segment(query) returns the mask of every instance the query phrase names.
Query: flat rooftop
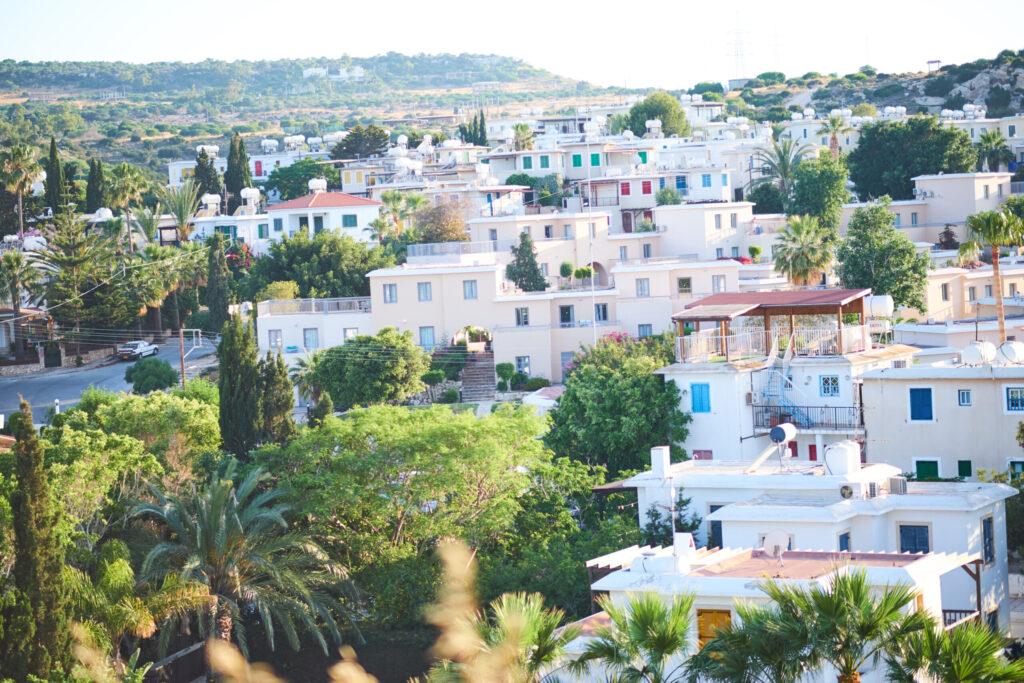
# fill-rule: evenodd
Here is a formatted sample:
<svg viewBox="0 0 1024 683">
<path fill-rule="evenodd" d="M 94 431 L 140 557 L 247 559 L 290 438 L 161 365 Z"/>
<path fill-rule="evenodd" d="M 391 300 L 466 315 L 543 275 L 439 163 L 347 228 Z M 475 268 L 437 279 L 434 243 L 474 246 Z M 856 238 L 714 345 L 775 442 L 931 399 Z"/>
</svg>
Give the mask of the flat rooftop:
<svg viewBox="0 0 1024 683">
<path fill-rule="evenodd" d="M 865 568 L 870 567 L 904 567 L 920 559 L 921 555 L 906 553 L 872 553 L 805 551 L 785 551 L 777 558 L 764 549 L 751 549 L 739 553 L 720 562 L 707 565 L 693 571 L 690 575 L 694 577 L 744 578 L 757 579 L 787 579 L 804 580 L 815 579 L 833 572 L 839 567 L 848 566 Z"/>
</svg>

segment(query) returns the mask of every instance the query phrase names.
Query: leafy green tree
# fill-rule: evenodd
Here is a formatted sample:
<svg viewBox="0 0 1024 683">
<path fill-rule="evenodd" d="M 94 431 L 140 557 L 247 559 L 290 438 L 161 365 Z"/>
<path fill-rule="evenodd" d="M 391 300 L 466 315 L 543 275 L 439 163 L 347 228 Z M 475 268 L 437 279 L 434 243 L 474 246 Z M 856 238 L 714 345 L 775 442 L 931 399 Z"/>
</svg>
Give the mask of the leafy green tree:
<svg viewBox="0 0 1024 683">
<path fill-rule="evenodd" d="M 427 206 L 427 200 L 422 194 L 411 192 L 403 192 L 395 190 L 389 190 L 382 193 L 380 198 L 382 203 L 381 215 L 370 224 L 374 232 L 372 237 L 382 243 L 400 238 L 405 235 L 412 228 L 411 224 L 416 213 Z"/>
<path fill-rule="evenodd" d="M 194 177 L 198 192 L 197 193 L 199 197 L 207 194 L 220 195 L 223 193 L 223 186 L 221 178 L 212 160 L 205 149 L 200 150 L 197 156 Z"/>
<path fill-rule="evenodd" d="M 231 139 L 228 159 L 224 177 L 224 185 L 227 195 L 227 212 L 233 214 L 235 210 L 241 203 L 241 190 L 252 186 L 252 181 L 248 155 L 244 141 L 239 134 L 235 133 Z"/>
<path fill-rule="evenodd" d="M 761 148 L 756 151 L 754 157 L 755 166 L 761 168 L 761 175 L 751 181 L 748 188 L 752 191 L 764 184 L 774 185 L 779 191 L 783 199 L 783 205 L 789 200 L 795 180 L 795 172 L 802 160 L 807 157 L 810 152 L 810 148 L 789 138 L 784 138 L 781 140 L 773 139 L 770 148 Z"/>
<path fill-rule="evenodd" d="M 565 380 L 565 392 L 551 414 L 551 429 L 545 436 L 545 443 L 554 451 L 593 465 L 605 466 L 612 477 L 625 470 L 642 468 L 648 462 L 650 447 L 669 443 L 678 457 L 679 445 L 685 440 L 690 416 L 681 412 L 678 388 L 653 372 L 673 361 L 670 349 L 657 338 L 633 340 L 626 336 L 610 335 L 598 341 L 597 346 L 578 352 Z"/>
<path fill-rule="evenodd" d="M 670 205 L 677 205 L 682 203 L 682 199 L 679 193 L 675 188 L 669 187 L 664 187 L 657 192 L 655 197 L 657 206 Z"/>
<path fill-rule="evenodd" d="M 145 394 L 171 387 L 178 383 L 178 372 L 167 361 L 154 357 L 141 359 L 130 366 L 125 373 L 125 381 L 132 383 L 134 394 Z"/>
<path fill-rule="evenodd" d="M 371 599 L 366 604 L 368 622 L 391 627 L 421 624 L 422 607 L 431 601 L 438 584 L 437 565 L 430 552 L 442 538 L 459 538 L 482 551 L 518 540 L 517 521 L 541 466 L 552 460 L 539 438 L 544 423 L 528 409 L 506 407 L 482 418 L 441 406 L 414 409 L 380 406 L 350 411 L 344 419 L 326 418 L 318 429 L 305 430 L 283 447 L 265 447 L 256 453 L 257 462 L 278 477 L 276 484 L 294 493 L 297 515 L 312 521 L 311 534 L 321 540 L 329 554 L 351 570 L 354 581 Z"/>
<path fill-rule="evenodd" d="M 522 123 L 517 123 L 513 125 L 513 148 L 516 150 L 532 150 L 534 143 L 534 135 L 528 124 Z"/>
<path fill-rule="evenodd" d="M 784 197 L 781 190 L 775 185 L 768 183 L 762 183 L 752 188 L 746 195 L 745 199 L 755 204 L 753 211 L 756 214 L 777 214 L 785 212 Z"/>
<path fill-rule="evenodd" d="M 51 136 L 48 157 L 45 166 L 46 175 L 45 184 L 45 202 L 55 213 L 61 210 L 65 203 L 66 188 L 64 176 L 64 168 L 59 156 L 55 138 Z"/>
<path fill-rule="evenodd" d="M 846 165 L 842 158 L 829 155 L 803 161 L 796 166 L 793 177 L 792 196 L 789 203 L 788 213 L 796 215 L 807 215 L 815 217 L 823 227 L 837 234 L 841 217 L 842 205 L 849 200 L 849 192 L 846 187 L 848 176 Z"/>
<path fill-rule="evenodd" d="M 321 426 L 328 417 L 333 416 L 335 411 L 331 397 L 329 393 L 324 392 L 308 409 L 307 414 L 307 421 L 310 427 L 315 428 Z"/>
<path fill-rule="evenodd" d="M 457 202 L 443 202 L 433 206 L 425 206 L 419 209 L 415 215 L 417 241 L 427 243 L 462 241 L 468 241 L 469 237 L 461 204 Z"/>
<path fill-rule="evenodd" d="M 386 152 L 390 141 L 390 137 L 386 130 L 376 125 L 364 126 L 360 124 L 349 128 L 346 136 L 331 149 L 331 159 L 357 159 L 380 155 Z"/>
<path fill-rule="evenodd" d="M 246 458 L 259 441 L 262 411 L 260 388 L 260 374 L 258 352 L 252 326 L 244 324 L 239 315 L 234 315 L 224 326 L 221 341 L 217 350 L 219 367 L 218 392 L 220 398 L 219 415 L 220 430 L 224 449 L 240 458 Z"/>
<path fill-rule="evenodd" d="M 629 128 L 636 136 L 643 136 L 646 132 L 646 121 L 656 119 L 661 121 L 663 134 L 667 136 L 677 135 L 681 137 L 689 136 L 691 132 L 691 127 L 678 99 L 663 91 L 658 91 L 649 95 L 643 100 L 633 105 L 629 112 Z"/>
<path fill-rule="evenodd" d="M 369 295 L 369 286 L 366 274 L 373 270 L 394 265 L 394 257 L 385 250 L 373 248 L 348 236 L 322 232 L 311 237 L 301 232 L 273 243 L 268 252 L 254 263 L 242 293 L 249 300 L 271 282 L 294 281 L 298 286 L 298 297 L 352 297 Z"/>
<path fill-rule="evenodd" d="M 610 625 L 599 627 L 593 638 L 586 643 L 583 654 L 570 665 L 571 670 L 584 674 L 596 663 L 617 680 L 651 683 L 681 683 L 684 679 L 686 656 L 693 648 L 690 635 L 692 624 L 693 598 L 691 594 L 676 595 L 669 601 L 652 591 L 642 591 L 625 605 L 618 605 L 606 596 L 599 598 L 599 606 L 608 614 Z"/>
<path fill-rule="evenodd" d="M 256 296 L 256 301 L 277 300 L 288 300 L 298 298 L 299 288 L 297 283 L 289 280 L 283 281 L 274 281 L 267 284 Z"/>
<path fill-rule="evenodd" d="M 935 683 L 960 683 L 966 681 L 982 683 L 998 683 L 1024 680 L 1024 660 L 1008 661 L 1004 654 L 1006 642 L 1004 637 L 984 624 L 973 622 L 952 629 L 928 628 L 915 632 L 893 647 L 886 657 L 888 668 L 888 680 L 898 683 L 914 683 L 919 680 L 921 673 L 926 673 Z"/>
<path fill-rule="evenodd" d="M 11 417 L 11 428 L 16 440 L 14 451 L 16 485 L 9 498 L 14 534 L 14 562 L 11 577 L 14 604 L 4 604 L 1 622 L 4 632 L 0 645 L 0 670 L 18 680 L 26 680 L 31 676 L 47 679 L 66 670 L 70 654 L 70 635 L 68 621 L 68 593 L 64 570 L 64 551 L 57 534 L 62 512 L 54 503 L 44 468 L 44 448 L 34 428 L 31 407 L 22 399 L 19 413 Z"/>
<path fill-rule="evenodd" d="M 773 252 L 775 269 L 795 284 L 807 285 L 818 280 L 833 261 L 833 254 L 831 246 L 831 231 L 823 227 L 814 216 L 791 216 L 778 235 Z"/>
<path fill-rule="evenodd" d="M 529 233 L 523 232 L 520 236 L 519 244 L 512 247 L 512 259 L 506 267 L 505 278 L 516 285 L 519 289 L 526 292 L 543 291 L 547 289 L 547 282 L 542 273 L 536 258 L 536 251 Z"/>
<path fill-rule="evenodd" d="M 318 178 L 323 178 L 327 180 L 329 186 L 337 185 L 340 177 L 337 169 L 332 166 L 323 164 L 312 158 L 304 158 L 294 162 L 290 165 L 277 167 L 271 173 L 265 186 L 267 192 L 277 192 L 282 200 L 288 200 L 304 196 L 309 193 L 308 184 L 311 179 Z"/>
<path fill-rule="evenodd" d="M 215 233 L 207 241 L 208 260 L 207 265 L 207 276 L 205 294 L 206 302 L 209 312 L 209 325 L 211 330 L 220 331 L 229 318 L 229 306 L 231 302 L 231 296 L 229 280 L 231 276 L 228 267 L 226 257 L 227 246 L 225 237 L 219 233 Z"/>
<path fill-rule="evenodd" d="M 262 416 L 261 440 L 282 444 L 286 442 L 295 435 L 296 429 L 292 414 L 294 409 L 293 386 L 288 374 L 288 370 L 280 351 L 274 356 L 268 351 L 267 356 L 260 362 L 260 380 Z"/>
<path fill-rule="evenodd" d="M 854 209 L 845 238 L 839 245 L 836 253 L 837 273 L 844 288 L 871 288 L 874 294 L 892 296 L 896 307 L 909 306 L 923 311 L 928 268 L 930 263 L 928 256 L 919 253 L 906 234 L 895 228 L 893 215 L 888 209 L 888 201 L 884 200 L 866 207 Z"/>
<path fill-rule="evenodd" d="M 1019 246 L 1024 244 L 1024 220 L 1009 210 L 998 211 L 985 211 L 967 217 L 967 224 L 970 240 L 960 245 L 960 254 L 973 256 L 985 248 L 990 249 L 993 272 L 993 288 L 996 293 L 995 300 L 1000 343 L 1006 339 L 1004 302 L 1004 293 L 1000 265 L 1001 249 L 1005 246 Z"/>
<path fill-rule="evenodd" d="M 103 165 L 101 159 L 90 159 L 86 187 L 85 209 L 86 213 L 94 213 L 100 208 L 105 206 L 107 202 L 106 197 L 106 182 L 104 176 Z"/>
<path fill-rule="evenodd" d="M 248 652 L 247 630 L 242 627 L 242 613 L 259 614 L 258 624 L 273 651 L 279 629 L 293 650 L 300 649 L 299 628 L 303 628 L 326 654 L 329 648 L 325 634 L 337 645 L 341 639 L 338 620 L 349 615 L 344 599 L 351 594 L 345 567 L 330 559 L 308 532 L 290 527 L 285 516 L 292 510 L 280 489 L 260 490 L 266 474 L 257 467 L 236 483 L 232 466 L 223 476 L 215 476 L 201 488 L 180 496 L 168 496 L 158 489 L 153 489 L 154 502 L 139 505 L 134 512 L 135 517 L 152 521 L 162 528 L 165 536 L 150 549 L 142 565 L 142 577 L 155 581 L 168 580 L 203 584 L 214 601 L 199 617 L 202 632 L 225 641 L 235 640 L 244 653 Z"/>
<path fill-rule="evenodd" d="M 674 533 L 683 532 L 693 533 L 700 529 L 701 517 L 696 512 L 690 513 L 689 510 L 693 500 L 685 496 L 680 489 L 673 509 L 663 509 L 657 504 L 652 504 L 646 512 L 646 521 L 642 530 L 644 544 L 666 546 L 672 545 L 674 538 Z"/>
<path fill-rule="evenodd" d="M 13 193 L 17 198 L 18 232 L 19 238 L 24 236 L 24 196 L 29 194 L 40 169 L 33 149 L 26 145 L 14 145 L 10 149 L 0 151 L 0 184 L 9 192 Z"/>
<path fill-rule="evenodd" d="M 383 403 L 400 403 L 423 390 L 422 376 L 430 367 L 430 357 L 413 342 L 411 334 L 387 326 L 373 336 L 361 335 L 349 340 L 343 345 L 327 349 L 319 362 L 317 371 L 323 388 L 331 395 L 334 405 L 344 411 L 356 406 L 365 406 Z"/>
<path fill-rule="evenodd" d="M 913 198 L 913 177 L 926 174 L 970 172 L 977 164 L 977 152 L 972 145 L 966 131 L 940 124 L 934 116 L 915 116 L 903 121 L 878 121 L 861 126 L 858 145 L 847 157 L 851 177 L 861 198 L 879 197 L 887 195 L 896 200 Z"/>
</svg>

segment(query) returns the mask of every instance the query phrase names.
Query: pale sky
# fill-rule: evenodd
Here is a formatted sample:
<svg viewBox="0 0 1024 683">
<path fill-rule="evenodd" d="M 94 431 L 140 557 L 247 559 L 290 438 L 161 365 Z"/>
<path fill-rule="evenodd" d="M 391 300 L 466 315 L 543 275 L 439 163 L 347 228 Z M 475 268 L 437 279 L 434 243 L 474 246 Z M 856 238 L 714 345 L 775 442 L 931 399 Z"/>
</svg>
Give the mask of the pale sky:
<svg viewBox="0 0 1024 683">
<path fill-rule="evenodd" d="M 514 56 L 558 74 L 607 86 L 685 88 L 700 80 L 722 80 L 776 69 L 793 76 L 810 71 L 849 73 L 867 62 L 884 72 L 923 71 L 931 58 L 953 63 L 993 57 L 1001 48 L 1024 49 L 1024 0 L 925 0 L 863 0 L 848 2 L 793 0 L 739 0 L 701 3 L 693 0 L 642 0 L 638 2 L 588 2 L 463 0 L 399 1 L 305 0 L 301 2 L 261 0 L 0 0 L 0 60 L 123 60 L 132 62 L 334 57 L 344 54 L 362 57 L 392 51 L 405 53 L 468 52 Z"/>
</svg>

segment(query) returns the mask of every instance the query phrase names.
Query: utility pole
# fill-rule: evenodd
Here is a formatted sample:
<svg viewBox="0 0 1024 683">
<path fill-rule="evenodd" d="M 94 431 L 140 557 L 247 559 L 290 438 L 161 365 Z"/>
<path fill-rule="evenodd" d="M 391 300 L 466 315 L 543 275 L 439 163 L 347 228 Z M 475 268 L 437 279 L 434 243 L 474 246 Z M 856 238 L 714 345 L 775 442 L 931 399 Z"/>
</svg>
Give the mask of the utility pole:
<svg viewBox="0 0 1024 683">
<path fill-rule="evenodd" d="M 179 325 L 178 333 L 179 341 L 180 370 L 181 376 L 180 382 L 183 389 L 185 387 L 186 375 L 184 341 L 183 327 Z"/>
</svg>

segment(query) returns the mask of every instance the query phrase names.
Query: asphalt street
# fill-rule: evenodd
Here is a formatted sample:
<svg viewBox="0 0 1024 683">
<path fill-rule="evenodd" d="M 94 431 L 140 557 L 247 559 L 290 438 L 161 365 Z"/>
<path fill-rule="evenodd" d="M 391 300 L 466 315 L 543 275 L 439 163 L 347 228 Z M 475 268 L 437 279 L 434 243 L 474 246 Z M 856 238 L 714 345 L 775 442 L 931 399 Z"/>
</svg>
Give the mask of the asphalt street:
<svg viewBox="0 0 1024 683">
<path fill-rule="evenodd" d="M 0 378 L 0 412 L 7 416 L 19 409 L 19 395 L 28 400 L 37 414 L 37 422 L 42 416 L 42 412 L 53 407 L 55 399 L 59 399 L 62 407 L 70 406 L 77 402 L 83 390 L 91 386 L 116 391 L 128 390 L 130 386 L 124 379 L 125 370 L 131 365 L 130 361 L 104 362 L 98 365 L 82 368 L 59 369 L 26 376 Z M 186 359 L 186 373 L 189 378 L 198 375 L 201 370 L 215 361 L 215 346 L 208 340 L 203 339 L 202 345 L 192 350 Z M 172 337 L 159 346 L 157 357 L 165 360 L 176 369 L 180 367 L 177 339 Z"/>
</svg>

